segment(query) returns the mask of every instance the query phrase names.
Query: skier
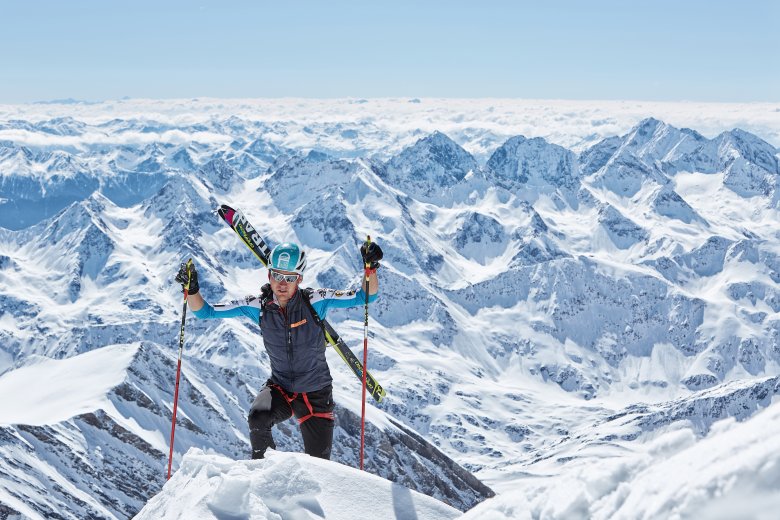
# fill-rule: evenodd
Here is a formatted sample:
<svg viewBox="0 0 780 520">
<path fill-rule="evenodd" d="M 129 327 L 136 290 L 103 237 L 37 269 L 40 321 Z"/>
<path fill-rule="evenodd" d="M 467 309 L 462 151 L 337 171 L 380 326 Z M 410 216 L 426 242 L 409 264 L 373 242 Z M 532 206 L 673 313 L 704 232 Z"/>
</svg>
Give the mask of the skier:
<svg viewBox="0 0 780 520">
<path fill-rule="evenodd" d="M 252 296 L 225 304 L 211 306 L 199 294 L 198 276 L 193 264 L 183 264 L 175 280 L 188 288 L 188 305 L 198 318 L 209 319 L 245 316 L 260 324 L 264 345 L 270 359 L 271 375 L 252 403 L 248 418 L 253 459 L 262 459 L 268 447 L 276 448 L 271 431 L 273 426 L 295 415 L 299 423 L 306 454 L 329 460 L 331 453 L 334 425 L 332 386 L 332 378 L 326 361 L 323 331 L 313 313 L 324 319 L 329 309 L 353 307 L 364 304 L 366 299 L 364 289 L 348 291 L 335 291 L 331 289 L 299 289 L 306 266 L 306 254 L 297 244 L 287 242 L 276 246 L 271 253 L 268 265 L 268 283 L 262 287 L 260 296 Z M 376 300 L 378 289 L 376 270 L 384 254 L 376 242 L 368 242 L 361 245 L 360 252 L 369 274 L 369 302 Z"/>
</svg>

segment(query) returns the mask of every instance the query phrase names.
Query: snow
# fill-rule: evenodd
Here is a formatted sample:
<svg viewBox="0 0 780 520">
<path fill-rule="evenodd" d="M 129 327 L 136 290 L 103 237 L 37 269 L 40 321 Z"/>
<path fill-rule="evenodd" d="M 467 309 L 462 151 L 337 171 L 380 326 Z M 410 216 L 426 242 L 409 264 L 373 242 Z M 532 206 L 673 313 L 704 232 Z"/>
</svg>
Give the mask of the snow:
<svg viewBox="0 0 780 520">
<path fill-rule="evenodd" d="M 265 459 L 258 461 L 235 461 L 192 448 L 183 458 L 180 468 L 158 495 L 151 499 L 135 518 L 139 520 L 161 520 L 184 518 L 189 520 L 260 519 L 294 519 L 299 520 L 319 518 L 331 520 L 363 518 L 435 520 L 451 519 L 461 516 L 461 512 L 436 500 L 365 472 L 335 463 L 295 453 L 286 453 L 269 450 Z"/>
<path fill-rule="evenodd" d="M 507 491 L 463 514 L 435 500 L 356 469 L 294 453 L 270 451 L 263 461 L 235 461 L 192 448 L 184 457 L 179 470 L 138 515 L 139 520 L 186 518 L 196 520 L 231 518 L 322 518 L 331 520 L 370 517 L 432 519 L 455 518 L 469 519 L 578 518 L 611 519 L 648 518 L 694 518 L 711 519 L 742 518 L 771 519 L 780 500 L 780 401 L 741 423 L 731 419 L 717 423 L 703 439 L 687 427 L 663 431 L 639 446 L 594 445 L 581 448 L 572 462 L 563 467 L 548 462 L 514 477 Z"/>
<path fill-rule="evenodd" d="M 0 501 L 35 519 L 63 510 L 75 517 L 126 518 L 163 486 L 182 295 L 171 279 L 181 260 L 194 257 L 204 293 L 212 303 L 256 293 L 266 273 L 212 212 L 222 202 L 241 209 L 271 243 L 298 239 L 311 254 L 305 284 L 341 288 L 356 282 L 359 240 L 370 233 L 386 250 L 380 280 L 382 296 L 371 309 L 369 369 L 389 391 L 383 403 L 368 405 L 370 464 L 384 475 L 448 501 L 457 485 L 440 481 L 447 468 L 463 467 L 499 494 L 467 515 L 488 518 L 760 517 L 760 507 L 777 506 L 777 407 L 769 404 L 780 391 L 780 259 L 777 168 L 780 114 L 773 105 L 495 100 L 213 100 L 131 100 L 90 105 L 0 106 L 0 148 L 1 199 L 0 228 L 0 395 L 15 396 L 0 403 Z M 343 481 L 350 507 L 362 493 L 399 518 L 445 506 L 344 466 L 356 463 L 356 420 L 361 406 L 354 377 L 334 352 L 328 351 L 339 421 L 333 462 L 302 457 L 295 422 L 283 422 L 276 431 L 279 450 L 262 463 L 241 460 L 247 453 L 246 408 L 270 368 L 255 324 L 242 321 L 203 323 L 189 317 L 172 480 L 152 502 L 161 516 L 214 518 L 297 517 L 340 518 L 346 506 L 329 487 Z M 362 345 L 362 316 L 359 310 L 334 310 L 328 317 L 350 347 Z M 60 113 L 72 115 L 67 132 L 47 133 Z M 411 456 L 399 438 L 426 441 Z M 22 199 L 30 214 L 17 214 L 12 206 Z"/>
<path fill-rule="evenodd" d="M 732 518 L 767 519 L 775 518 L 780 501 L 780 401 L 741 423 L 729 418 L 717 424 L 706 437 L 701 439 L 688 428 L 665 432 L 629 453 L 621 453 L 608 446 L 592 448 L 577 455 L 580 461 L 571 463 L 564 471 L 546 468 L 555 472 L 555 478 L 541 472 L 522 475 L 512 486 L 512 492 L 484 502 L 464 515 L 462 519 L 587 518 L 599 519 L 678 518 L 724 519 Z"/>
<path fill-rule="evenodd" d="M 26 424 L 31 425 L 55 424 L 80 414 L 103 408 L 109 404 L 106 398 L 107 392 L 122 382 L 126 374 L 126 369 L 138 349 L 137 345 L 114 345 L 61 360 L 39 357 L 27 357 L 26 365 L 0 375 L 0 395 L 14 397 L 0 400 L 0 425 Z"/>
</svg>

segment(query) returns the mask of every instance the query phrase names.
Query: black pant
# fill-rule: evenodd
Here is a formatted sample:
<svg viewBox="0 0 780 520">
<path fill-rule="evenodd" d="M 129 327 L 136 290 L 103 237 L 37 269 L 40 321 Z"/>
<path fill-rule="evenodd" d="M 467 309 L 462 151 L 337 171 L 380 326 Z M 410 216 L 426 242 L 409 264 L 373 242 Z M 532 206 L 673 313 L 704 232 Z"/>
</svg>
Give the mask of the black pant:
<svg viewBox="0 0 780 520">
<path fill-rule="evenodd" d="M 253 459 L 262 459 L 268 447 L 276 448 L 271 431 L 273 426 L 295 415 L 297 419 L 305 419 L 299 424 L 303 439 L 305 452 L 312 456 L 329 459 L 331 454 L 334 426 L 332 415 L 334 405 L 331 385 L 315 392 L 301 393 L 288 393 L 278 386 L 269 381 L 256 398 L 248 417 Z M 312 411 L 316 414 L 324 414 L 331 417 L 312 416 Z"/>
</svg>

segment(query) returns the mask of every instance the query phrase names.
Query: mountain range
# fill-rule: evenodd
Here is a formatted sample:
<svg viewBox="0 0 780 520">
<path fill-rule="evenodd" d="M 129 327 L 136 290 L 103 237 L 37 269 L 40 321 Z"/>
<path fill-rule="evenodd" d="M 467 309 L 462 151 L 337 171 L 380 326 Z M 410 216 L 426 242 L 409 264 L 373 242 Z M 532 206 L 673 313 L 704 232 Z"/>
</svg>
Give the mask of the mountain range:
<svg viewBox="0 0 780 520">
<path fill-rule="evenodd" d="M 780 242 L 777 232 L 780 162 L 779 150 L 757 136 L 736 128 L 711 138 L 648 117 L 622 135 L 610 136 L 576 152 L 540 137 L 512 136 L 484 157 L 475 157 L 445 133 L 434 131 L 390 156 L 289 148 L 254 136 L 253 123 L 235 117 L 180 127 L 136 119 L 89 123 L 70 118 L 5 121 L 2 128 L 65 137 L 94 133 L 208 132 L 225 139 L 128 145 L 31 146 L 0 141 L 0 385 L 3 395 L 21 396 L 0 405 L 0 512 L 45 518 L 125 518 L 137 513 L 164 484 L 182 295 L 172 279 L 180 262 L 191 256 L 200 270 L 203 295 L 213 303 L 259 291 L 265 273 L 214 212 L 221 202 L 241 209 L 270 243 L 298 240 L 311 255 L 304 286 L 344 288 L 358 284 L 360 242 L 369 234 L 383 246 L 380 296 L 371 308 L 369 368 L 389 392 L 384 402 L 369 409 L 367 470 L 462 510 L 509 502 L 518 489 L 556 490 L 537 484 L 542 476 L 571 480 L 586 462 L 598 463 L 605 452 L 615 461 L 630 461 L 662 435 L 690 430 L 691 444 L 706 443 L 719 420 L 758 422 L 757 411 L 770 405 L 780 388 Z M 188 317 L 174 469 L 190 446 L 238 460 L 248 453 L 245 412 L 270 370 L 256 324 L 240 320 L 204 322 Z M 334 461 L 355 466 L 359 439 L 359 385 L 334 353 L 328 352 L 338 407 Z M 329 319 L 354 349 L 362 342 L 362 308 L 334 312 Z M 283 423 L 276 434 L 280 451 L 301 451 L 295 425 Z M 597 514 L 596 499 L 582 511 Z"/>
</svg>

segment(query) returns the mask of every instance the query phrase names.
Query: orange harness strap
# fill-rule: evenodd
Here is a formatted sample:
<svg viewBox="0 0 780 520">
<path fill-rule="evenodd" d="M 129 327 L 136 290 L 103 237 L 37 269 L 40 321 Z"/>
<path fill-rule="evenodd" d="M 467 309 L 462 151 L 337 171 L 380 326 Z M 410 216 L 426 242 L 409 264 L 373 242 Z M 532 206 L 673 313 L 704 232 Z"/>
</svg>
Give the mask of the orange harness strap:
<svg viewBox="0 0 780 520">
<path fill-rule="evenodd" d="M 304 401 L 310 413 L 308 415 L 298 419 L 299 424 L 304 422 L 312 417 L 318 417 L 327 419 L 334 420 L 334 412 L 320 412 L 314 413 L 313 408 L 308 399 L 307 393 L 302 393 Z"/>
<path fill-rule="evenodd" d="M 313 417 L 317 417 L 334 420 L 334 412 L 314 412 L 312 406 L 309 401 L 307 393 L 301 392 L 300 394 L 303 398 L 304 402 L 309 410 L 309 414 L 303 417 L 297 419 L 300 424 Z M 298 398 L 299 393 L 294 393 L 291 398 L 287 394 L 280 386 L 274 384 L 273 386 L 278 389 L 289 405 L 292 412 L 292 402 Z"/>
</svg>

